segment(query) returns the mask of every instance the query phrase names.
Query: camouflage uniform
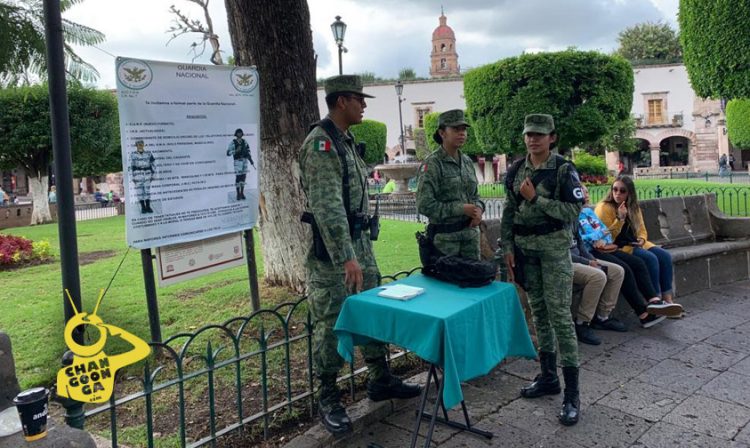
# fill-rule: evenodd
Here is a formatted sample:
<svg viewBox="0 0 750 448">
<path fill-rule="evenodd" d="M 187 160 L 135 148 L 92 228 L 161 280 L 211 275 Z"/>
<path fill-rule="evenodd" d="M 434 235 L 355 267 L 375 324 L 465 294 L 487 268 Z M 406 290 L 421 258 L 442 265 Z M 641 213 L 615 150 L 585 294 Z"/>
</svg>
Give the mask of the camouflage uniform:
<svg viewBox="0 0 750 448">
<path fill-rule="evenodd" d="M 229 144 L 226 152 L 227 156 L 233 156 L 234 160 L 234 169 L 236 177 L 236 187 L 239 188 L 244 187 L 245 183 L 245 177 L 248 170 L 248 164 L 254 166 L 249 146 L 247 142 L 242 138 L 237 139 L 233 139 Z"/>
<path fill-rule="evenodd" d="M 140 151 L 136 150 L 130 154 L 128 167 L 131 173 L 131 178 L 135 187 L 137 198 L 141 205 L 141 213 L 152 213 L 153 211 L 150 207 L 150 187 L 155 171 L 154 157 L 151 152 L 146 150 Z M 137 140 L 135 146 L 143 146 L 143 140 Z"/>
<path fill-rule="evenodd" d="M 467 222 L 467 227 L 457 231 L 436 233 L 434 237 L 435 247 L 446 255 L 456 255 L 477 260 L 480 258 L 479 227 L 468 227 L 469 218 L 464 213 L 463 204 L 473 204 L 485 210 L 484 203 L 480 200 L 477 188 L 478 184 L 472 160 L 459 150 L 456 158 L 451 157 L 442 146 L 426 158 L 420 169 L 416 198 L 418 212 L 429 218 L 429 225 L 460 225 Z M 439 115 L 439 125 L 450 126 L 469 125 L 464 120 L 463 110 L 451 110 Z"/>
<path fill-rule="evenodd" d="M 365 229 L 357 239 L 351 237 L 343 200 L 341 163 L 332 139 L 338 138 L 341 146 L 346 148 L 346 159 L 349 178 L 350 208 L 369 214 L 369 202 L 366 189 L 367 168 L 365 162 L 356 153 L 353 136 L 349 133 L 330 136 L 320 127 L 316 127 L 307 136 L 302 146 L 300 160 L 303 188 L 307 197 L 309 209 L 314 215 L 331 261 L 321 261 L 309 250 L 306 265 L 308 271 L 309 299 L 314 322 L 313 341 L 313 357 L 317 376 L 337 374 L 344 362 L 337 350 L 338 339 L 332 331 L 344 300 L 350 293 L 345 286 L 343 265 L 346 260 L 356 259 L 363 271 L 363 290 L 377 287 L 380 274 L 375 259 L 369 235 L 369 230 Z M 384 344 L 374 343 L 361 347 L 365 359 L 371 359 L 386 356 Z M 379 378 L 383 373 L 377 364 L 370 369 L 370 378 Z"/>
<path fill-rule="evenodd" d="M 572 243 L 571 225 L 577 218 L 583 202 L 566 202 L 560 199 L 562 190 L 571 190 L 580 186 L 577 173 L 571 164 L 564 164 L 557 172 L 557 191 L 547 191 L 543 182 L 536 186 L 537 200 L 532 204 L 525 200 L 520 202 L 506 185 L 506 196 L 501 226 L 503 251 L 507 254 L 519 249 L 527 260 L 524 264 L 525 285 L 533 315 L 540 351 L 555 352 L 558 345 L 562 366 L 578 366 L 578 352 L 576 336 L 570 310 L 573 272 L 569 249 Z M 535 169 L 528 155 L 513 179 L 512 192 L 519 192 L 521 184 L 527 177 L 533 178 L 539 170 L 557 170 L 556 159 L 551 153 L 549 158 L 539 168 Z M 514 233 L 513 226 L 543 226 L 549 223 L 549 218 L 565 222 L 567 227 L 547 234 L 521 236 Z"/>
<path fill-rule="evenodd" d="M 558 417 L 563 425 L 569 426 L 578 423 L 580 404 L 578 356 L 577 341 L 570 309 L 572 292 L 573 269 L 569 249 L 572 242 L 572 225 L 577 219 L 585 199 L 575 167 L 550 151 L 545 161 L 535 168 L 530 155 L 546 144 L 548 150 L 552 140 L 547 140 L 554 131 L 554 120 L 550 115 L 533 114 L 526 117 L 523 134 L 530 154 L 518 165 L 514 164 L 511 171 L 517 168 L 515 175 L 511 174 L 506 178 L 506 199 L 502 220 L 501 230 L 504 253 L 515 255 L 516 267 L 523 266 L 523 287 L 527 292 L 538 340 L 541 372 L 531 384 L 521 389 L 521 395 L 528 399 L 561 392 L 557 371 L 555 349 L 558 348 L 565 382 L 565 389 L 562 407 Z M 528 201 L 519 193 L 526 178 L 534 185 L 535 196 Z"/>
</svg>

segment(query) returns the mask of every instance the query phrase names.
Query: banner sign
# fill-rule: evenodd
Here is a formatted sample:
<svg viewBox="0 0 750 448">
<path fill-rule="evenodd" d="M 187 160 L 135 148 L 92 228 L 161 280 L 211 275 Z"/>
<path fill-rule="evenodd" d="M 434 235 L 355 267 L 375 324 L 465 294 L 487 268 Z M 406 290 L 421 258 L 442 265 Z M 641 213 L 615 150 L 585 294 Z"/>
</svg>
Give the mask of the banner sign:
<svg viewBox="0 0 750 448">
<path fill-rule="evenodd" d="M 117 86 L 125 193 L 127 242 L 129 246 L 142 249 L 200 240 L 253 227 L 257 220 L 259 195 L 258 186 L 259 167 L 258 163 L 260 116 L 258 74 L 255 68 L 173 63 L 118 57 L 116 62 Z"/>
<path fill-rule="evenodd" d="M 161 247 L 157 248 L 157 257 L 158 277 L 160 286 L 165 286 L 205 275 L 211 273 L 246 264 L 244 245 L 241 231 L 203 240 Z"/>
</svg>

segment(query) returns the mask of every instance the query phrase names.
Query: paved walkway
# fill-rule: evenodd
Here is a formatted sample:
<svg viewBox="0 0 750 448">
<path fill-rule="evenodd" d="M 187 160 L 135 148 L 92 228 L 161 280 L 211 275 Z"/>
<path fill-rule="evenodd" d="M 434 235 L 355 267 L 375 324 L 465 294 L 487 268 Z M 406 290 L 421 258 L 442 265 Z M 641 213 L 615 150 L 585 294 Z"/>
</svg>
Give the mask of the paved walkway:
<svg viewBox="0 0 750 448">
<path fill-rule="evenodd" d="M 582 419 L 576 427 L 562 427 L 556 417 L 562 399 L 562 395 L 531 400 L 519 398 L 518 390 L 536 374 L 538 367 L 534 361 L 512 360 L 504 363 L 487 376 L 464 384 L 464 393 L 471 416 L 477 427 L 494 432 L 495 437 L 488 442 L 478 437 L 437 426 L 433 447 L 628 447 L 649 448 L 664 447 L 749 448 L 750 441 L 750 282 L 741 282 L 679 298 L 689 314 L 682 320 L 668 320 L 648 330 L 639 328 L 633 320 L 627 320 L 632 330 L 626 333 L 598 332 L 604 343 L 599 346 L 581 345 Z M 365 448 L 374 443 L 385 448 L 408 447 L 416 403 L 366 428 L 363 433 L 334 445 Z M 422 424 L 422 436 L 426 433 L 426 424 Z M 459 414 L 452 410 L 452 417 L 457 418 Z"/>
</svg>

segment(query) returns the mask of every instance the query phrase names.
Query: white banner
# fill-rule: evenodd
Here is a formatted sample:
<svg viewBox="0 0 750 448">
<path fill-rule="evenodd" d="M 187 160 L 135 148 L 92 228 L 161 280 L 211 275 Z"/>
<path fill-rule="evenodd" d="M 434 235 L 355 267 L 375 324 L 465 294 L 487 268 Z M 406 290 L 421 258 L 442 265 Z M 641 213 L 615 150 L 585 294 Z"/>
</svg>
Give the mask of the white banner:
<svg viewBox="0 0 750 448">
<path fill-rule="evenodd" d="M 259 104 L 258 73 L 254 68 L 160 62 L 118 57 L 116 63 L 127 225 L 127 242 L 129 246 L 141 249 L 199 240 L 251 228 L 257 221 L 259 193 L 258 189 L 260 108 Z"/>
</svg>

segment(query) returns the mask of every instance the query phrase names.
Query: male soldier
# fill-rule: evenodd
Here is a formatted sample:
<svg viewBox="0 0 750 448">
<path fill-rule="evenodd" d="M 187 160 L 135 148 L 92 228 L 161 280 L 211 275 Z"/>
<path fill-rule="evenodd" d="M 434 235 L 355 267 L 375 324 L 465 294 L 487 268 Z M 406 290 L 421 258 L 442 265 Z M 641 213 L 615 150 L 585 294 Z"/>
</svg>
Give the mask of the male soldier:
<svg viewBox="0 0 750 448">
<path fill-rule="evenodd" d="M 227 156 L 233 156 L 234 162 L 234 169 L 236 177 L 235 181 L 236 185 L 236 196 L 237 200 L 243 200 L 247 198 L 244 195 L 244 189 L 248 166 L 248 162 L 255 168 L 248 143 L 244 139 L 242 129 L 237 129 L 234 134 L 235 138 L 229 143 L 227 151 Z"/>
<path fill-rule="evenodd" d="M 556 367 L 556 340 L 559 348 L 565 383 L 563 406 L 559 415 L 560 422 L 565 425 L 577 424 L 579 413 L 578 366 L 577 342 L 570 311 L 573 273 L 569 250 L 572 237 L 571 227 L 582 207 L 583 196 L 578 175 L 573 165 L 549 150 L 557 139 L 552 116 L 541 114 L 526 115 L 523 133 L 528 153 L 525 158 L 513 164 L 506 176 L 506 199 L 501 226 L 503 249 L 510 279 L 519 281 L 527 292 L 538 339 L 541 372 L 533 383 L 521 390 L 521 395 L 528 399 L 561 392 Z"/>
<path fill-rule="evenodd" d="M 135 142 L 136 152 L 131 153 L 129 167 L 134 185 L 136 189 L 136 194 L 141 206 L 141 213 L 154 213 L 150 206 L 150 186 L 155 172 L 154 157 L 150 151 L 144 151 L 144 141 L 140 139 Z"/>
<path fill-rule="evenodd" d="M 309 301 L 314 322 L 313 343 L 315 373 L 320 382 L 319 414 L 326 429 L 335 434 L 351 431 L 351 423 L 341 402 L 336 377 L 344 362 L 337 351 L 337 340 L 333 328 L 344 300 L 351 294 L 376 286 L 380 274 L 373 254 L 369 228 L 369 205 L 366 186 L 367 169 L 365 163 L 357 153 L 349 127 L 362 121 L 363 112 L 366 107 L 365 98 L 373 97 L 363 93 L 360 77 L 352 75 L 339 75 L 325 81 L 326 102 L 329 112 L 327 117 L 315 124 L 302 145 L 300 159 L 303 188 L 307 198 L 309 211 L 303 215 L 303 221 L 313 224 L 313 244 L 306 261 L 309 289 Z M 397 398 L 410 398 L 420 394 L 421 387 L 405 384 L 391 375 L 386 362 L 386 346 L 380 342 L 360 347 L 369 369 L 368 396 L 375 401 Z"/>
<path fill-rule="evenodd" d="M 465 143 L 469 124 L 465 121 L 463 110 L 456 109 L 441 113 L 438 119 L 438 128 L 432 138 L 442 146 L 426 158 L 421 167 L 417 192 L 417 206 L 419 213 L 428 217 L 427 237 L 433 241 L 436 248 L 445 255 L 453 255 L 480 260 L 479 227 L 484 209 L 484 203 L 480 200 L 477 187 L 478 183 L 471 159 L 458 149 Z"/>
</svg>

